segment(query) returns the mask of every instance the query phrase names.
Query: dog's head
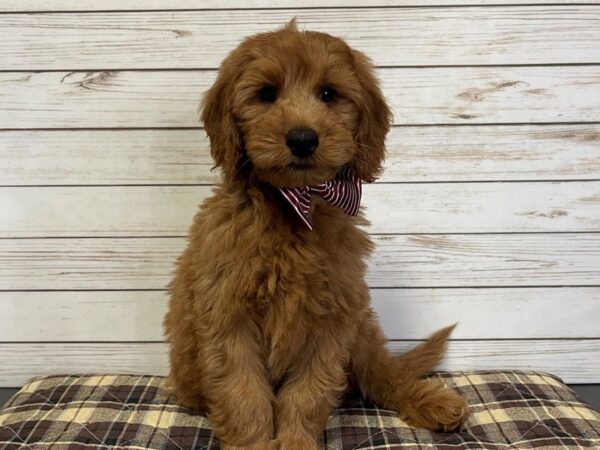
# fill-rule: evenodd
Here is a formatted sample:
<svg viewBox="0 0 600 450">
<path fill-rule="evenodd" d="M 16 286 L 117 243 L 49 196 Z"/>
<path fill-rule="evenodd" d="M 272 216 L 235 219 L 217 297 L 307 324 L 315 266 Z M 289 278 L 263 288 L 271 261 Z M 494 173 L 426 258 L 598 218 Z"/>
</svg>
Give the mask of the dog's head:
<svg viewBox="0 0 600 450">
<path fill-rule="evenodd" d="M 217 166 L 221 167 L 226 180 L 252 175 L 277 187 L 293 187 L 320 183 L 334 177 L 341 167 L 349 165 L 360 178 L 368 182 L 374 181 L 379 174 L 384 155 L 384 140 L 389 128 L 391 113 L 382 95 L 369 60 L 361 53 L 352 49 L 342 40 L 323 33 L 306 31 L 299 32 L 293 20 L 284 28 L 275 32 L 260 34 L 247 39 L 224 60 L 216 81 L 206 94 L 203 104 L 202 119 L 211 143 L 211 153 Z"/>
</svg>

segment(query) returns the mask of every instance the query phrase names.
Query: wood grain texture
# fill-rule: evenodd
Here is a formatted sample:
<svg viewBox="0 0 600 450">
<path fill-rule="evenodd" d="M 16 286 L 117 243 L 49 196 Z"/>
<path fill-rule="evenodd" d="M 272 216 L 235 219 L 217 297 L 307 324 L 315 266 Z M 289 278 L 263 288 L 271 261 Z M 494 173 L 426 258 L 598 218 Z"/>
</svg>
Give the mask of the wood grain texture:
<svg viewBox="0 0 600 450">
<path fill-rule="evenodd" d="M 0 182 L 5 185 L 74 185 L 153 184 L 213 184 L 219 180 L 219 171 L 210 171 L 214 163 L 209 154 L 209 145 L 204 130 L 100 130 L 4 131 L 0 132 Z M 597 174 L 600 180 L 600 166 Z"/>
<path fill-rule="evenodd" d="M 49 2 L 44 0 L 0 0 L 0 11 L 9 12 L 17 12 L 78 11 L 145 11 L 149 10 L 226 9 L 281 8 L 290 8 L 365 7 L 395 7 L 462 5 L 516 5 L 525 4 L 529 5 L 544 4 L 570 4 L 574 3 L 597 4 L 596 0 L 579 1 L 575 0 L 247 0 L 179 0 L 175 3 L 171 0 L 145 0 L 141 2 L 137 0 L 105 0 L 101 2 L 93 0 L 62 0 Z"/>
<path fill-rule="evenodd" d="M 419 339 L 448 324 L 460 322 L 453 334 L 454 339 L 477 339 L 483 336 L 489 339 L 559 338 L 600 338 L 600 287 L 557 287 L 543 288 L 371 289 L 372 304 L 389 339 Z M 140 341 L 163 341 L 162 319 L 166 311 L 168 296 L 164 291 L 48 291 L 0 292 L 0 317 L 11 317 L 0 329 L 0 342 L 31 342 L 54 341 L 71 342 L 96 341 L 117 342 Z M 540 320 L 532 321 L 537 316 Z"/>
<path fill-rule="evenodd" d="M 600 63 L 600 10 L 592 5 L 563 5 L 559 6 L 500 6 L 492 8 L 453 7 L 447 8 L 392 8 L 267 10 L 197 11 L 130 13 L 65 13 L 25 15 L 9 14 L 0 16 L 0 40 L 3 44 L 3 68 L 10 70 L 84 69 L 103 70 L 126 68 L 215 68 L 229 51 L 245 36 L 278 28 L 295 16 L 302 29 L 312 29 L 344 37 L 350 45 L 367 53 L 377 65 L 394 66 L 475 65 L 572 63 Z"/>
<path fill-rule="evenodd" d="M 217 179 L 196 111 L 201 94 L 212 82 L 221 59 L 246 35 L 276 28 L 297 15 L 301 27 L 340 35 L 372 57 L 395 116 L 383 182 L 365 187 L 365 203 L 377 249 L 370 263 L 368 277 L 374 304 L 394 352 L 404 351 L 435 329 L 459 320 L 445 369 L 534 369 L 554 372 L 570 382 L 597 382 L 600 371 L 600 213 L 600 2 L 564 0 L 297 0 L 149 1 L 0 0 L 0 139 L 0 263 L 0 386 L 20 385 L 31 376 L 47 373 L 104 372 L 165 373 L 167 369 L 161 322 L 165 309 L 166 287 L 193 215 Z"/>
<path fill-rule="evenodd" d="M 368 231 L 375 233 L 530 232 L 600 231 L 600 216 L 597 212 L 600 204 L 600 181 L 509 183 L 445 183 L 423 184 L 378 184 L 364 185 L 363 210 L 372 224 Z M 208 186 L 151 186 L 67 187 L 6 187 L 0 189 L 0 237 L 60 237 L 123 236 L 180 236 L 185 235 L 199 204 L 212 192 Z"/>
<path fill-rule="evenodd" d="M 585 122 L 600 121 L 600 66 L 530 67 L 454 67 L 432 68 L 386 68 L 377 70 L 384 92 L 394 111 L 394 122 L 400 125 L 436 124 Z M 93 72 L 0 72 L 0 127 L 6 129 L 39 128 L 183 127 L 199 127 L 197 108 L 202 94 L 214 80 L 216 71 L 115 71 Z"/>
<path fill-rule="evenodd" d="M 381 182 L 501 181 L 514 180 L 545 180 L 600 179 L 600 125 L 584 125 L 520 126 L 500 126 L 394 127 L 388 136 L 385 169 Z M 213 162 L 209 155 L 208 141 L 202 130 L 68 130 L 0 131 L 0 183 L 6 186 L 31 185 L 190 184 L 212 184 L 219 180 L 219 171 L 211 170 Z"/>
<path fill-rule="evenodd" d="M 11 387 L 22 385 L 31 377 L 49 374 L 104 373 L 129 373 L 163 375 L 167 374 L 167 345 L 162 343 L 16 343 L 0 344 L 0 359 L 4 362 L 0 375 L 0 386 Z M 568 383 L 585 383 L 597 380 L 597 374 L 600 369 L 600 339 L 587 340 L 528 340 L 452 341 L 449 346 L 446 359 L 440 366 L 440 370 L 534 370 L 550 372 L 561 377 Z M 401 353 L 415 346 L 417 341 L 392 341 L 388 345 L 394 354 Z"/>
<path fill-rule="evenodd" d="M 600 278 L 600 266 L 597 261 L 600 250 L 600 234 L 560 234 L 441 235 L 392 235 L 372 236 L 377 248 L 371 260 L 367 279 L 371 287 L 456 287 L 597 285 Z M 0 290 L 139 289 L 164 289 L 170 280 L 176 258 L 185 246 L 184 238 L 131 238 L 125 239 L 96 238 L 92 239 L 0 239 Z"/>
</svg>

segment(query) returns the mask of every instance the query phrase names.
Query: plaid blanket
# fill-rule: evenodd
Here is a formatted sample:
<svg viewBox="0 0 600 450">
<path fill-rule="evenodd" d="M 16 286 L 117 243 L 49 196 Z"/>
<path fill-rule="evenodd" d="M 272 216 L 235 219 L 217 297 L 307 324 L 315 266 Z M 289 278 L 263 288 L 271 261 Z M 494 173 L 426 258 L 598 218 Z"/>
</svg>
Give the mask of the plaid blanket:
<svg viewBox="0 0 600 450">
<path fill-rule="evenodd" d="M 454 433 L 438 433 L 409 427 L 392 412 L 380 409 L 348 393 L 341 406 L 334 411 L 322 436 L 323 448 L 331 450 L 354 449 L 441 449 L 445 450 L 484 449 L 600 449 L 600 414 L 578 400 L 574 392 L 553 375 L 541 373 L 513 372 L 466 372 L 433 374 L 459 391 L 469 401 L 471 414 L 463 429 Z M 26 384 L 0 411 L 0 449 L 7 449 L 149 449 L 218 449 L 219 445 L 206 418 L 177 405 L 163 389 L 163 377 L 124 375 L 71 375 L 35 378 Z"/>
</svg>

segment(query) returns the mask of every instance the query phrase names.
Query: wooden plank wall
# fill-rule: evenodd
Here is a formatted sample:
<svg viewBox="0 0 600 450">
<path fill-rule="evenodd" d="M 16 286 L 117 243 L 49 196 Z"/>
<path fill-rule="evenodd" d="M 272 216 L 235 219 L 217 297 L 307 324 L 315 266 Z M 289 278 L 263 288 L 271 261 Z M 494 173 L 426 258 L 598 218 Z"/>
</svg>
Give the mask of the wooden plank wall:
<svg viewBox="0 0 600 450">
<path fill-rule="evenodd" d="M 600 8 L 598 1 L 490 0 L 325 0 L 179 1 L 0 0 L 0 345 L 0 386 L 18 386 L 31 376 L 59 372 L 166 372 L 166 351 L 160 323 L 165 310 L 165 287 L 194 211 L 218 176 L 211 168 L 206 138 L 196 118 L 197 100 L 213 80 L 220 60 L 245 35 L 274 28 L 297 15 L 301 27 L 338 34 L 372 57 L 396 118 L 388 143 L 387 171 L 379 182 L 365 187 L 365 203 L 377 249 L 368 275 L 374 302 L 393 351 L 403 351 L 442 325 L 459 321 L 444 369 L 518 368 L 551 371 L 574 383 L 600 382 Z"/>
</svg>

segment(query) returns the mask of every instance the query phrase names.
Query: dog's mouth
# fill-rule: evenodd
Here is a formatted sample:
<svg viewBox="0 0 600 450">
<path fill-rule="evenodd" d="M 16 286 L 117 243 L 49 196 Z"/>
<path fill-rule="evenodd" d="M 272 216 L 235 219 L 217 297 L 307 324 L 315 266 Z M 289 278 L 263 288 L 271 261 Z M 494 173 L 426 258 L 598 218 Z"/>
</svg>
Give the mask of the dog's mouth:
<svg viewBox="0 0 600 450">
<path fill-rule="evenodd" d="M 288 167 L 297 170 L 305 171 L 310 170 L 315 168 L 316 166 L 313 162 L 307 161 L 294 161 L 290 163 L 289 162 Z"/>
</svg>

